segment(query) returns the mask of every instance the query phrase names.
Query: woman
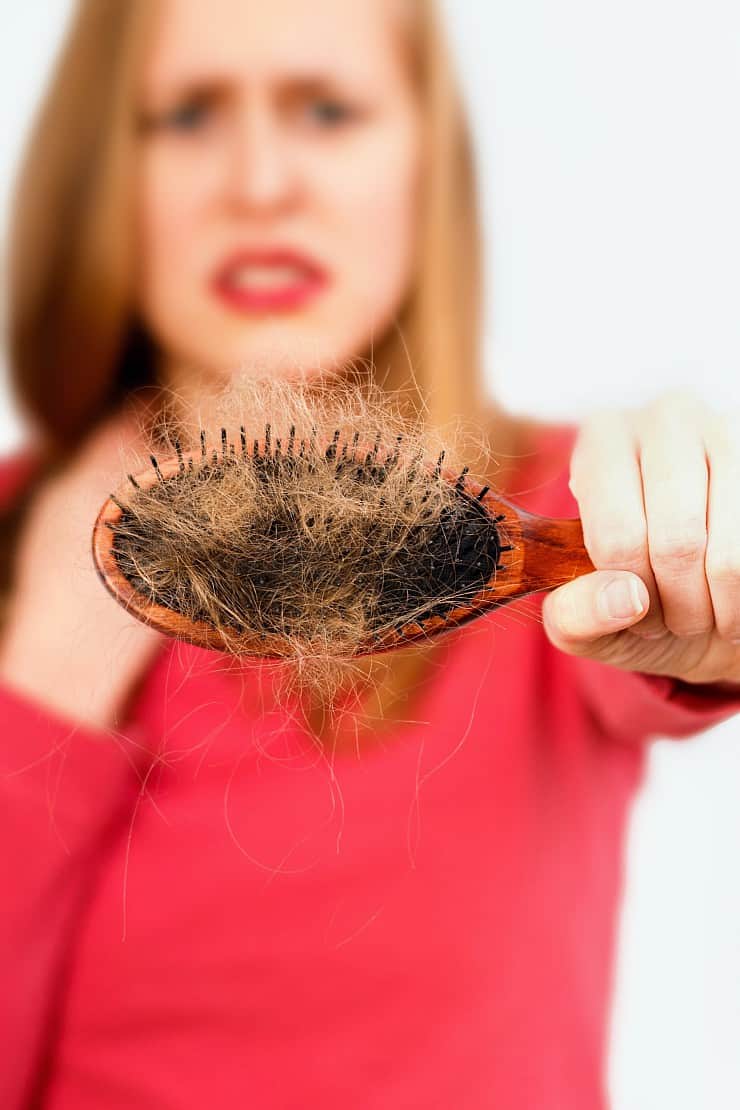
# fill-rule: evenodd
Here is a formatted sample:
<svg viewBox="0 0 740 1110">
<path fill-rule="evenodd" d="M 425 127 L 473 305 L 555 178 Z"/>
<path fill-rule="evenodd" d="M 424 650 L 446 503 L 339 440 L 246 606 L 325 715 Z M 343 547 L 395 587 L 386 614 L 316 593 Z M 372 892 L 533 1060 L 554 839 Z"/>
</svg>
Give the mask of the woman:
<svg viewBox="0 0 740 1110">
<path fill-rule="evenodd" d="M 17 846 L 4 883 L 3 1107 L 596 1107 L 603 1104 L 604 1055 L 624 820 L 644 765 L 645 741 L 654 734 L 688 736 L 740 709 L 740 659 L 732 475 L 738 456 L 729 421 L 675 394 L 642 411 L 598 413 L 579 430 L 519 423 L 485 401 L 477 357 L 478 240 L 467 138 L 438 29 L 427 3 L 379 0 L 239 0 L 108 3 L 81 3 L 21 176 L 11 269 L 11 359 L 17 395 L 37 428 L 34 449 L 5 467 L 7 601 L 0 645 L 5 843 Z M 128 617 L 103 591 L 89 559 L 90 522 L 120 471 L 119 449 L 137 446 L 166 389 L 198 406 L 244 365 L 277 374 L 340 375 L 360 357 L 390 390 L 421 398 L 433 423 L 488 410 L 497 486 L 536 513 L 581 517 L 596 571 L 546 596 L 541 624 L 508 611 L 448 636 L 427 651 L 398 653 L 376 704 L 368 698 L 360 736 L 327 733 L 319 750 L 279 705 L 265 700 L 257 675 L 226 670 L 218 654 L 171 643 Z"/>
</svg>

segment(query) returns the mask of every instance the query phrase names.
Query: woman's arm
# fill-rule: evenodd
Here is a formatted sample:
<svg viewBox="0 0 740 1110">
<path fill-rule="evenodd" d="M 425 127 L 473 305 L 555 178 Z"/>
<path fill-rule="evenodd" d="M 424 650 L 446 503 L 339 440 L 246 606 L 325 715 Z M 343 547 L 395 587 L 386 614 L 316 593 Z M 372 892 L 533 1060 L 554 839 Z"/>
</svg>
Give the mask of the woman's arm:
<svg viewBox="0 0 740 1110">
<path fill-rule="evenodd" d="M 63 989 L 66 969 L 78 921 L 113 837 L 120 836 L 131 816 L 140 786 L 135 767 L 147 745 L 139 724 L 129 724 L 124 735 L 67 719 L 0 680 L 0 718 L 3 722 L 0 745 L 0 957 L 0 1041 L 3 1061 L 0 1067 L 0 1105 L 5 1110 L 20 1110 L 30 1105 Z"/>
<path fill-rule="evenodd" d="M 740 687 L 723 683 L 693 684 L 671 677 L 617 669 L 605 663 L 584 657 L 570 660 L 576 671 L 576 679 L 594 715 L 599 719 L 602 730 L 609 738 L 628 743 L 638 743 L 654 738 L 689 738 L 740 713 Z"/>
<path fill-rule="evenodd" d="M 12 1110 L 30 1105 L 48 1038 L 63 994 L 66 967 L 80 918 L 112 839 L 121 834 L 132 816 L 145 768 L 151 764 L 151 750 L 142 726 L 127 717 L 131 697 L 148 671 L 164 637 L 137 622 L 111 599 L 98 579 L 89 544 L 97 509 L 119 467 L 118 452 L 136 441 L 136 423 L 118 416 L 98 428 L 61 474 L 51 477 L 34 494 L 15 549 L 11 592 L 0 633 L 0 930 L 0 1108 Z"/>
</svg>

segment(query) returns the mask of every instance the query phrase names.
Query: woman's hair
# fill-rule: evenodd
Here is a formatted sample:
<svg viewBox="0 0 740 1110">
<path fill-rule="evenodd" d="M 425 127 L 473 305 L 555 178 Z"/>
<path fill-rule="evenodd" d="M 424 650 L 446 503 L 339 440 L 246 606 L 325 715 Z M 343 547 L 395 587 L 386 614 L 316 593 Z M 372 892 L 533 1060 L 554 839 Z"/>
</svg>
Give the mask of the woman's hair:
<svg viewBox="0 0 740 1110">
<path fill-rule="evenodd" d="M 47 439 L 62 447 L 73 447 L 122 394 L 132 387 L 154 381 L 153 349 L 131 314 L 132 242 L 129 217 L 134 149 L 134 91 L 139 62 L 157 6 L 145 0 L 81 0 L 37 119 L 17 181 L 8 256 L 8 337 L 12 388 L 20 407 Z M 433 422 L 480 411 L 482 385 L 479 359 L 480 241 L 471 143 L 437 15 L 430 0 L 416 0 L 410 14 L 409 55 L 422 102 L 425 151 L 417 274 L 396 325 L 372 357 L 386 388 L 408 387 L 410 365 Z"/>
<path fill-rule="evenodd" d="M 134 158 L 134 89 L 156 6 L 147 0 L 80 0 L 30 139 L 16 184 L 8 250 L 8 338 L 11 387 L 21 412 L 37 429 L 47 459 L 62 460 L 73 452 L 87 432 L 133 389 L 155 383 L 155 349 L 133 314 L 131 210 Z M 384 389 L 417 393 L 428 420 L 436 426 L 458 418 L 480 421 L 484 408 L 488 414 L 487 434 L 496 448 L 511 450 L 515 422 L 485 398 L 480 359 L 481 245 L 471 140 L 438 15 L 431 0 L 415 0 L 409 7 L 408 52 L 422 107 L 424 161 L 416 274 L 396 322 L 373 352 L 366 352 Z M 395 652 L 393 685 L 407 688 L 417 663 L 403 664 Z M 0 536 L 7 568 L 11 536 Z"/>
</svg>

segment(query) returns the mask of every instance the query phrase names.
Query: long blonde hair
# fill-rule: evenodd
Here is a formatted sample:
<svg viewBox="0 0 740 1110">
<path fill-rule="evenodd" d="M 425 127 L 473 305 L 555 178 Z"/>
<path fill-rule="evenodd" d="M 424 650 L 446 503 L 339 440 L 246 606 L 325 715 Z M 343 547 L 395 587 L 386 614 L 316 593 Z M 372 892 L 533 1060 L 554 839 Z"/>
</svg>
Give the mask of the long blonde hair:
<svg viewBox="0 0 740 1110">
<path fill-rule="evenodd" d="M 137 70 L 156 5 L 147 0 L 80 0 L 34 126 L 17 181 L 8 250 L 8 338 L 11 385 L 20 410 L 39 433 L 48 458 L 58 461 L 71 454 L 87 432 L 131 389 L 155 383 L 154 346 L 132 315 L 132 246 L 128 219 L 133 159 L 132 107 Z M 386 389 L 418 392 L 428 421 L 441 426 L 453 419 L 478 420 L 485 409 L 489 441 L 506 455 L 515 447 L 517 423 L 485 396 L 480 356 L 481 245 L 474 164 L 470 135 L 438 13 L 432 0 L 415 0 L 411 12 L 410 56 L 422 106 L 426 156 L 417 273 L 394 327 L 371 356 Z M 419 679 L 423 659 L 434 653 L 427 649 L 396 653 L 388 681 L 370 697 L 366 709 L 373 722 L 391 717 L 388 709 Z"/>
</svg>

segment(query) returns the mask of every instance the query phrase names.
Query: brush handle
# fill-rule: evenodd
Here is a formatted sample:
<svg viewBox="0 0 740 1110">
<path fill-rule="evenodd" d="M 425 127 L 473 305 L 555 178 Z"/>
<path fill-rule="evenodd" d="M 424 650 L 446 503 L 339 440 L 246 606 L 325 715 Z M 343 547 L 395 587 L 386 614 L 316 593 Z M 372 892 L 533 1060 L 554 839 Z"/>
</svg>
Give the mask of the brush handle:
<svg viewBox="0 0 740 1110">
<path fill-rule="evenodd" d="M 553 519 L 532 514 L 497 495 L 486 495 L 481 503 L 495 517 L 505 547 L 512 546 L 510 551 L 503 550 L 500 562 L 505 572 L 499 571 L 496 581 L 496 593 L 510 601 L 534 592 L 553 589 L 578 576 L 592 572 L 596 569 L 585 548 L 581 519 Z"/>
</svg>

